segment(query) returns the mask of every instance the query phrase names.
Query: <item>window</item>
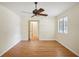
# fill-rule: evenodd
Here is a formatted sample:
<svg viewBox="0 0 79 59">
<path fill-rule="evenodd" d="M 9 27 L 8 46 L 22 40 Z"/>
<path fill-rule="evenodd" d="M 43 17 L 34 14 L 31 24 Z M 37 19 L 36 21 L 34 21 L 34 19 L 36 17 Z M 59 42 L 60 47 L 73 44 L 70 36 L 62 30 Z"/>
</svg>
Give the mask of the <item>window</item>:
<svg viewBox="0 0 79 59">
<path fill-rule="evenodd" d="M 60 18 L 58 21 L 58 32 L 61 33 L 68 33 L 68 17 L 67 16 Z"/>
</svg>

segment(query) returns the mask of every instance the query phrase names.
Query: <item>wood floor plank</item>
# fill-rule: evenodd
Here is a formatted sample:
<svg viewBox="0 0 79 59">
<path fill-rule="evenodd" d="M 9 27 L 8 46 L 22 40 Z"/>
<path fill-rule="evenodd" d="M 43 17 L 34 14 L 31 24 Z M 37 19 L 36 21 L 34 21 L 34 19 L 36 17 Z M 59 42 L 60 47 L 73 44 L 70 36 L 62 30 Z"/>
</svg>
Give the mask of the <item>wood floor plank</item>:
<svg viewBox="0 0 79 59">
<path fill-rule="evenodd" d="M 76 57 L 76 55 L 67 49 L 56 41 L 22 41 L 19 43 L 7 52 L 1 57 Z"/>
</svg>

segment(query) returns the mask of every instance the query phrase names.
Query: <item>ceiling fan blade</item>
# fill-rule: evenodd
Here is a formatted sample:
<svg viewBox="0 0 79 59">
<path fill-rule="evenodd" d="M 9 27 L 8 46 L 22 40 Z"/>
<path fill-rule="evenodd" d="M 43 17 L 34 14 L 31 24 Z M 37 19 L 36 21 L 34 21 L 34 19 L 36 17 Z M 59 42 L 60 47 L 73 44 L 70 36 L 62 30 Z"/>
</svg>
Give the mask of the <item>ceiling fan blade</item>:
<svg viewBox="0 0 79 59">
<path fill-rule="evenodd" d="M 40 14 L 38 15 L 44 16 L 48 16 L 48 14 Z"/>
<path fill-rule="evenodd" d="M 32 17 L 31 15 L 31 18 L 35 16 L 34 14 Z"/>
<path fill-rule="evenodd" d="M 41 8 L 37 11 L 40 13 L 44 11 L 46 11 L 42 8 Z"/>
<path fill-rule="evenodd" d="M 32 12 L 24 11 L 21 12 L 24 13 L 32 14 Z"/>
</svg>

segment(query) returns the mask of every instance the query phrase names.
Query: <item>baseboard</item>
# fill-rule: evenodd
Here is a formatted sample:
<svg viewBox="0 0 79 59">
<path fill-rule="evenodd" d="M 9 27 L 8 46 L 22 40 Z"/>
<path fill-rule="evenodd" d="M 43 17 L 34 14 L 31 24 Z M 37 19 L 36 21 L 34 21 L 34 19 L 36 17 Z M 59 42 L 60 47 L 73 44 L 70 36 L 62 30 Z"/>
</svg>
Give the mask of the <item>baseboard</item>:
<svg viewBox="0 0 79 59">
<path fill-rule="evenodd" d="M 3 55 L 12 48 L 18 43 L 22 40 L 17 41 L 14 45 L 13 45 L 6 50 L 2 53 L 0 55 L 1 57 Z"/>
<path fill-rule="evenodd" d="M 79 54 L 77 53 L 66 45 L 57 40 L 56 41 L 58 42 L 68 49 L 76 55 L 79 56 Z"/>
<path fill-rule="evenodd" d="M 48 41 L 51 40 L 49 41 L 55 40 L 57 39 L 40 39 L 38 40 L 43 40 Z"/>
</svg>

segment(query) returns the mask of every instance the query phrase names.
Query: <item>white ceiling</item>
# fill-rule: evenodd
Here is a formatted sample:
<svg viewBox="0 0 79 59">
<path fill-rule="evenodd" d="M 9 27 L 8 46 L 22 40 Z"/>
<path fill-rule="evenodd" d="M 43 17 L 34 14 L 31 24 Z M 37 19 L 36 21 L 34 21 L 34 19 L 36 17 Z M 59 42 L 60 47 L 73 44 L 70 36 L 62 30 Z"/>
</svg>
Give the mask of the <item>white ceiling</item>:
<svg viewBox="0 0 79 59">
<path fill-rule="evenodd" d="M 74 5 L 78 4 L 78 2 L 38 2 L 38 9 L 41 8 L 45 9 L 45 13 L 46 13 L 50 16 L 56 16 L 63 12 Z M 3 5 L 11 10 L 19 15 L 23 15 L 21 16 L 26 15 L 27 17 L 27 15 L 31 16 L 33 14 L 31 14 L 34 9 L 34 2 L 0 2 L 1 5 Z M 24 11 L 28 12 L 26 13 L 22 12 Z"/>
</svg>

